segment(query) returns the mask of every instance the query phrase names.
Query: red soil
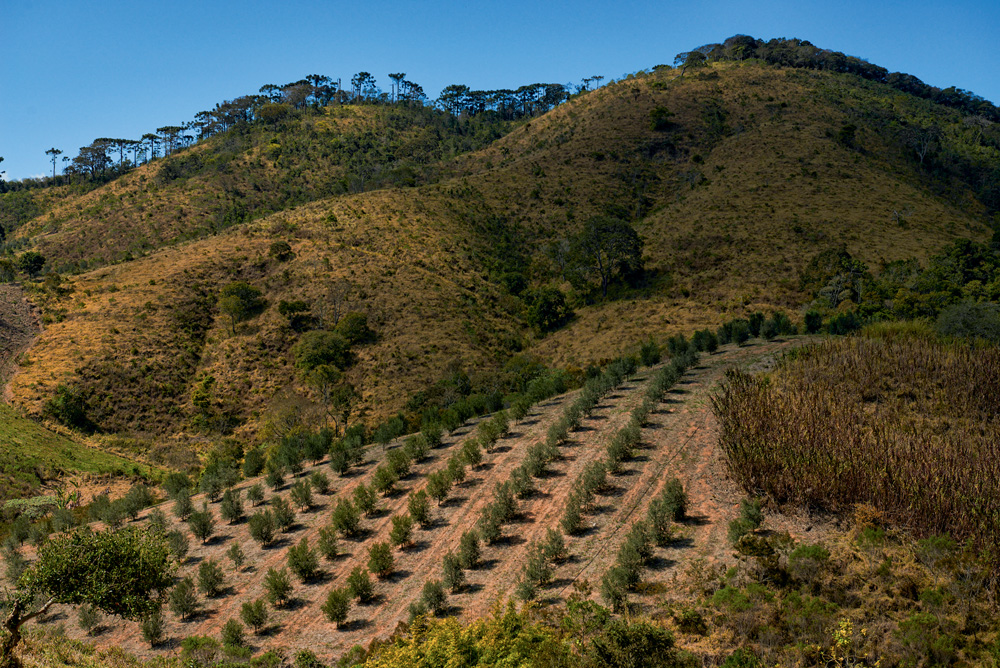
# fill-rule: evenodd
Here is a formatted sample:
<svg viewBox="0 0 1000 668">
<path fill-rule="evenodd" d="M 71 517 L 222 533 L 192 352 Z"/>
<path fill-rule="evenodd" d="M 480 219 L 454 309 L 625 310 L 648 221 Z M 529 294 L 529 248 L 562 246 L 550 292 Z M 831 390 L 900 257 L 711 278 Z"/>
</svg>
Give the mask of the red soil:
<svg viewBox="0 0 1000 668">
<path fill-rule="evenodd" d="M 689 517 L 678 530 L 682 538 L 673 548 L 657 549 L 657 558 L 645 579 L 650 583 L 638 600 L 645 606 L 680 595 L 684 573 L 696 558 L 715 568 L 736 563 L 726 539 L 727 523 L 735 517 L 742 493 L 729 478 L 717 442 L 717 425 L 711 409 L 710 393 L 729 366 L 759 363 L 797 343 L 780 341 L 726 350 L 704 358 L 679 381 L 643 429 L 643 450 L 613 481 L 614 489 L 585 517 L 589 528 L 580 536 L 565 539 L 571 557 L 556 569 L 554 582 L 539 593 L 544 601 L 559 602 L 575 591 L 574 585 L 596 584 L 613 561 L 631 523 L 644 517 L 647 505 L 667 479 L 678 477 L 689 494 Z M 399 484 L 401 492 L 381 502 L 381 515 L 363 520 L 366 536 L 356 541 L 341 540 L 342 557 L 333 563 L 325 562 L 326 578 L 316 583 L 295 583 L 294 602 L 286 610 L 271 610 L 270 633 L 250 637 L 256 651 L 279 647 L 291 652 L 305 648 L 328 660 L 352 648 L 389 635 L 408 618 L 408 605 L 417 599 L 426 580 L 440 578 L 443 555 L 457 548 L 462 533 L 475 525 L 483 508 L 491 501 L 494 484 L 504 481 L 523 460 L 528 447 L 544 438 L 549 426 L 573 397 L 573 393 L 542 403 L 500 443 L 478 471 L 471 470 L 465 483 L 453 489 L 444 507 L 432 504 L 435 524 L 427 530 L 416 528 L 412 548 L 395 552 L 396 574 L 376 584 L 376 601 L 351 608 L 348 625 L 338 630 L 319 611 L 331 587 L 342 586 L 353 567 L 366 564 L 368 545 L 388 539 L 392 515 L 406 512 L 407 493 L 424 486 L 427 473 L 443 466 L 475 426 L 465 425 Z M 217 519 L 216 536 L 204 547 L 195 539 L 182 573 L 195 573 L 199 562 L 207 557 L 218 560 L 227 574 L 228 591 L 217 599 L 203 600 L 203 613 L 184 623 L 166 612 L 166 644 L 151 652 L 137 624 L 111 620 L 92 642 L 101 647 L 118 646 L 141 655 L 176 651 L 181 638 L 192 635 L 218 636 L 227 619 L 238 618 L 241 604 L 264 595 L 263 577 L 269 568 L 285 568 L 287 547 L 305 537 L 315 546 L 319 528 L 328 525 L 335 499 L 350 494 L 360 481 L 367 481 L 384 454 L 375 446 L 356 474 L 341 479 L 320 463 L 332 482 L 330 496 L 316 496 L 317 509 L 298 515 L 298 525 L 277 545 L 265 550 L 249 537 L 246 522 L 230 526 Z M 604 400 L 562 450 L 563 458 L 550 466 L 551 474 L 537 481 L 538 493 L 521 503 L 521 519 L 504 527 L 505 539 L 482 550 L 483 566 L 466 574 L 470 585 L 463 593 L 448 596 L 452 612 L 466 619 L 483 615 L 497 599 L 510 598 L 532 542 L 543 539 L 548 528 L 558 526 L 573 481 L 588 462 L 603 457 L 605 444 L 628 419 L 631 409 L 641 401 L 650 372 L 646 369 Z M 770 527 L 789 531 L 798 538 L 811 529 L 809 518 L 789 518 L 775 514 L 767 519 Z M 224 553 L 235 540 L 247 555 L 248 566 L 236 573 Z M 71 609 L 63 606 L 52 617 L 65 620 L 68 635 L 82 637 Z M 179 526 L 167 505 L 162 510 Z M 277 493 L 288 495 L 288 485 Z"/>
</svg>

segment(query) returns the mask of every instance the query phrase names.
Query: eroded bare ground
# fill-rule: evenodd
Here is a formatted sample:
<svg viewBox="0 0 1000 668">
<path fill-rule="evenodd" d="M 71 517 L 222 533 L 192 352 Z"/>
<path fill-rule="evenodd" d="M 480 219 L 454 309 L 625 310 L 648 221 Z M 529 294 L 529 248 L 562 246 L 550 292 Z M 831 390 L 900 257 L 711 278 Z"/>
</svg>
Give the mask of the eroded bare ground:
<svg viewBox="0 0 1000 668">
<path fill-rule="evenodd" d="M 717 444 L 717 428 L 708 395 L 729 366 L 760 364 L 799 342 L 778 341 L 739 348 L 731 347 L 703 359 L 687 372 L 643 429 L 643 449 L 620 475 L 613 477 L 613 488 L 585 518 L 589 528 L 582 535 L 566 539 L 571 557 L 557 568 L 553 584 L 540 592 L 543 601 L 562 601 L 586 582 L 595 586 L 610 565 L 631 524 L 645 516 L 646 506 L 667 479 L 679 477 L 690 495 L 689 518 L 679 529 L 680 538 L 673 547 L 659 549 L 642 594 L 632 600 L 647 608 L 681 593 L 685 574 L 696 559 L 715 566 L 735 563 L 725 537 L 728 522 L 736 516 L 741 492 L 728 478 Z M 373 542 L 388 540 L 392 514 L 406 512 L 407 492 L 423 487 L 427 473 L 442 466 L 475 427 L 463 426 L 400 484 L 400 492 L 382 501 L 381 514 L 364 520 L 365 536 L 340 543 L 345 556 L 325 565 L 325 578 L 309 584 L 296 583 L 292 606 L 272 612 L 269 633 L 251 638 L 256 649 L 281 648 L 291 651 L 308 647 L 322 658 L 333 659 L 352 647 L 390 634 L 408 618 L 408 610 L 427 580 L 441 577 L 442 556 L 457 548 L 462 533 L 475 525 L 483 508 L 491 501 L 493 487 L 521 463 L 529 446 L 543 439 L 549 426 L 574 397 L 572 393 L 539 405 L 464 482 L 454 490 L 445 505 L 433 508 L 436 520 L 432 528 L 415 530 L 415 545 L 396 553 L 396 574 L 376 584 L 376 601 L 351 608 L 350 623 L 337 630 L 319 610 L 332 586 L 342 586 L 353 567 L 367 563 L 367 549 Z M 521 503 L 521 519 L 504 527 L 505 539 L 483 549 L 483 566 L 467 573 L 470 586 L 462 593 L 448 596 L 452 614 L 468 619 L 485 614 L 497 599 L 511 597 L 532 541 L 543 539 L 548 528 L 558 526 L 572 483 L 587 463 L 603 456 L 604 447 L 615 431 L 626 423 L 652 372 L 645 370 L 604 400 L 563 451 L 563 458 L 551 466 L 551 474 L 537 481 L 538 493 Z M 318 508 L 298 516 L 298 524 L 275 545 L 265 550 L 249 537 L 246 522 L 232 526 L 219 522 L 216 536 L 204 547 L 194 539 L 185 572 L 193 573 L 206 557 L 219 560 L 227 574 L 229 589 L 219 598 L 203 601 L 203 613 L 184 623 L 167 613 L 166 636 L 170 640 L 157 651 L 175 652 L 181 639 L 192 634 L 217 636 L 227 620 L 238 617 L 242 602 L 264 596 L 263 577 L 269 568 L 285 567 L 287 547 L 305 537 L 315 546 L 319 528 L 328 524 L 335 501 L 369 478 L 384 454 L 374 447 L 365 465 L 348 477 L 338 478 L 323 464 L 333 483 L 330 495 L 317 498 Z M 151 654 L 135 623 L 112 622 L 94 641 L 99 647 L 118 645 L 134 653 Z M 815 519 L 771 515 L 767 526 L 800 537 L 819 534 Z M 236 541 L 246 553 L 249 566 L 235 573 L 223 553 Z M 67 633 L 81 638 L 72 609 L 62 608 L 53 617 L 65 621 Z M 288 484 L 277 494 L 288 495 Z M 172 518 L 168 503 L 163 510 Z"/>
<path fill-rule="evenodd" d="M 25 298 L 21 288 L 13 284 L 1 284 L 0 289 L 0 385 L 3 389 L 4 402 L 10 402 L 8 383 L 16 371 L 18 361 L 41 331 L 39 320 L 35 311 L 31 305 Z"/>
</svg>

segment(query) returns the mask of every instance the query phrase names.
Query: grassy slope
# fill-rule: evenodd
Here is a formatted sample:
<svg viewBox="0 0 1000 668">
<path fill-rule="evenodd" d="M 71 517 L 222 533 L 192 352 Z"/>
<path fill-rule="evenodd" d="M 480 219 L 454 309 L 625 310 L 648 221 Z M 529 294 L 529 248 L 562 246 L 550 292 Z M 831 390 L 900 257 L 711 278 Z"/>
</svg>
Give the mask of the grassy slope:
<svg viewBox="0 0 1000 668">
<path fill-rule="evenodd" d="M 11 386 L 18 401 L 37 412 L 60 381 L 85 382 L 101 399 L 102 427 L 147 436 L 184 431 L 190 425 L 190 388 L 206 373 L 217 378 L 216 401 L 250 420 L 251 432 L 277 407 L 308 406 L 292 371 L 289 349 L 294 340 L 273 307 L 282 299 L 305 298 L 321 312 L 330 301 L 332 281 L 347 280 L 353 287 L 347 308 L 367 312 L 380 334 L 379 342 L 361 349 L 350 378 L 364 393 L 363 411 L 376 418 L 399 408 L 409 393 L 433 378 L 453 358 L 478 368 L 507 353 L 516 339 L 552 364 L 586 364 L 651 333 L 662 335 L 712 324 L 748 308 L 793 307 L 805 298 L 797 290 L 798 269 L 815 253 L 840 243 L 868 262 L 929 255 L 956 236 L 986 237 L 981 211 L 963 184 L 942 182 L 920 172 L 914 158 L 880 127 L 887 116 L 910 120 L 933 112 L 942 125 L 959 123 L 955 114 L 846 76 L 749 66 L 722 66 L 678 79 L 673 71 L 632 79 L 584 95 L 522 126 L 488 148 L 443 165 L 452 178 L 419 188 L 400 188 L 325 199 L 74 278 L 73 292 L 53 302 L 65 319 L 50 325 L 30 355 L 35 362 Z M 544 247 L 573 233 L 588 216 L 607 211 L 643 215 L 634 223 L 645 239 L 651 285 L 620 300 L 578 308 L 578 320 L 556 334 L 537 341 L 520 320 L 520 304 L 488 280 L 482 262 L 492 241 L 476 224 L 492 214 L 505 215 L 531 257 L 528 273 L 538 281 L 552 280 Z M 157 167 L 154 163 L 86 197 L 152 198 L 152 227 L 136 226 L 134 220 L 80 219 L 38 240 L 49 252 L 100 237 L 119 250 L 132 242 L 129 236 L 165 225 L 164 239 L 191 233 L 189 214 L 166 215 L 161 195 L 138 187 Z M 215 310 L 207 311 L 208 327 L 199 337 L 182 336 L 171 313 L 178 300 L 192 300 L 196 283 L 208 295 L 236 278 L 261 286 L 272 308 L 231 336 Z M 284 264 L 267 258 L 267 248 L 274 239 L 289 239 L 297 258 Z M 649 129 L 650 110 L 662 105 L 676 113 L 667 132 Z M 850 120 L 859 126 L 857 148 L 845 147 L 830 136 Z M 898 223 L 892 211 L 906 211 L 906 220 Z"/>
<path fill-rule="evenodd" d="M 49 430 L 23 417 L 13 408 L 0 403 L 0 442 L 3 446 L 0 450 L 0 499 L 24 496 L 38 493 L 43 483 L 53 477 L 77 473 L 116 473 L 131 470 L 132 462 L 117 456 L 75 442 L 62 435 Z"/>
</svg>

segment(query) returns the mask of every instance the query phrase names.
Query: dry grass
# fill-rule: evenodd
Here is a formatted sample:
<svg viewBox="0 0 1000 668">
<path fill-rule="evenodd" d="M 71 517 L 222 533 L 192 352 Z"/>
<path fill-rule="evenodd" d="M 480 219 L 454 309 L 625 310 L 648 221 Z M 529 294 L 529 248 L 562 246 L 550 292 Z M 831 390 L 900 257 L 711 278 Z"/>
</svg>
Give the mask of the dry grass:
<svg viewBox="0 0 1000 668">
<path fill-rule="evenodd" d="M 390 413 L 454 359 L 486 366 L 518 345 L 552 363 L 583 365 L 652 332 L 685 332 L 768 307 L 796 308 L 804 299 L 797 286 L 798 272 L 815 253 L 841 243 L 870 265 L 905 257 L 926 258 L 956 236 L 985 237 L 986 231 L 965 187 L 958 183 L 947 200 L 932 193 L 927 178 L 899 157 L 899 151 L 862 126 L 863 152 L 844 147 L 826 135 L 882 101 L 848 77 L 756 66 L 718 65 L 694 76 L 669 72 L 630 79 L 581 96 L 522 126 L 486 149 L 440 166 L 451 177 L 435 185 L 342 196 L 292 208 L 198 241 L 177 240 L 208 233 L 204 220 L 223 184 L 196 178 L 155 185 L 155 163 L 57 209 L 53 225 L 43 216 L 26 230 L 58 264 L 127 250 L 150 255 L 74 277 L 76 290 L 52 308 L 65 310 L 65 320 L 51 324 L 30 356 L 35 362 L 14 381 L 16 400 L 37 412 L 59 382 L 74 380 L 84 369 L 158 362 L 166 369 L 179 359 L 179 343 L 163 328 L 172 305 L 197 282 L 210 292 L 239 277 L 263 288 L 272 308 L 232 338 L 219 318 L 196 347 L 197 362 L 171 371 L 171 389 L 137 411 L 114 396 L 106 412 L 124 414 L 112 428 L 151 436 L 186 430 L 193 380 L 207 373 L 215 376 L 220 400 L 253 425 L 277 398 L 305 395 L 291 370 L 288 351 L 293 339 L 272 307 L 282 299 L 303 299 L 318 306 L 329 300 L 331 283 L 347 279 L 354 286 L 348 308 L 367 312 L 381 334 L 378 343 L 360 350 L 360 363 L 348 374 L 365 398 L 360 408 L 371 420 Z M 540 281 L 553 280 L 545 246 L 576 231 L 585 218 L 617 207 L 626 216 L 634 212 L 639 190 L 645 199 L 636 225 L 645 240 L 650 284 L 620 300 L 577 307 L 578 318 L 557 334 L 538 340 L 523 324 L 520 304 L 488 279 L 482 266 L 491 242 L 470 229 L 471 222 L 498 213 L 510 220 L 531 259 L 526 271 Z M 375 107 L 335 110 L 312 122 L 323 133 L 353 132 L 378 121 Z M 284 264 L 267 259 L 267 246 L 277 238 L 291 241 L 297 258 Z M 281 165 L 252 152 L 235 160 L 257 165 L 269 179 L 285 178 Z M 665 133 L 649 129 L 650 111 L 661 105 L 675 112 L 675 125 Z M 726 133 L 709 123 L 711 109 L 724 109 Z M 893 220 L 893 210 L 909 211 L 905 229 Z M 100 215 L 85 212 L 103 201 Z M 893 102 L 909 114 L 907 100 Z"/>
<path fill-rule="evenodd" d="M 977 349 L 965 344 L 946 345 L 908 331 L 891 330 L 834 341 L 806 349 L 774 373 L 770 381 L 734 372 L 714 403 L 722 426 L 722 442 L 734 477 L 748 492 L 764 494 L 781 503 L 789 502 L 842 511 L 857 503 L 869 504 L 885 512 L 890 519 L 923 535 L 946 534 L 975 545 L 990 564 L 998 559 L 1000 492 L 1000 425 L 996 419 L 1000 409 L 1000 353 L 994 349 Z"/>
</svg>

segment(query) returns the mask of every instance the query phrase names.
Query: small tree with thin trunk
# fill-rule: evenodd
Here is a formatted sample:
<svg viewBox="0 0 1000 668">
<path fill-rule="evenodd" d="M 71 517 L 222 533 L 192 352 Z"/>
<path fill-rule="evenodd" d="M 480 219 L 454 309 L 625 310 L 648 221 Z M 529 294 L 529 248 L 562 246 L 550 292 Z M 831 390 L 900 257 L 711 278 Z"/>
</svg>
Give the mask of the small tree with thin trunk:
<svg viewBox="0 0 1000 668">
<path fill-rule="evenodd" d="M 199 605 L 196 592 L 195 584 L 192 578 L 189 576 L 183 579 L 170 591 L 169 600 L 170 609 L 182 620 L 186 620 L 195 615 L 199 609 Z"/>
<path fill-rule="evenodd" d="M 213 598 L 219 595 L 223 588 L 225 577 L 221 567 L 218 562 L 212 559 L 206 559 L 199 564 L 198 577 L 198 588 L 207 597 Z"/>
<path fill-rule="evenodd" d="M 247 498 L 255 508 L 257 506 L 264 500 L 264 491 L 263 486 L 259 483 L 255 483 L 248 488 L 247 493 Z"/>
<path fill-rule="evenodd" d="M 474 530 L 468 530 L 461 536 L 458 555 L 459 563 L 463 569 L 470 570 L 477 567 L 480 559 L 480 539 L 478 533 Z"/>
<path fill-rule="evenodd" d="M 338 629 L 346 621 L 350 607 L 351 598 L 351 594 L 348 588 L 334 588 L 329 592 L 326 600 L 321 609 L 329 621 L 334 623 Z"/>
<path fill-rule="evenodd" d="M 310 547 L 307 538 L 303 537 L 299 543 L 289 549 L 287 559 L 289 567 L 292 571 L 302 582 L 306 582 L 315 578 L 319 573 L 319 562 L 315 550 Z"/>
<path fill-rule="evenodd" d="M 256 599 L 258 600 L 243 603 L 241 608 L 240 615 L 243 622 L 254 630 L 257 635 L 263 629 L 267 622 L 268 614 L 267 608 L 263 599 Z"/>
<path fill-rule="evenodd" d="M 203 504 L 203 509 L 190 515 L 188 519 L 188 525 L 193 535 L 201 540 L 203 545 L 212 535 L 214 531 L 214 518 L 212 512 L 208 509 L 207 504 Z"/>
<path fill-rule="evenodd" d="M 388 543 L 382 542 L 376 542 L 369 547 L 369 551 L 368 569 L 379 577 L 384 579 L 390 576 L 394 569 L 395 563 L 391 548 Z"/>
<path fill-rule="evenodd" d="M 239 543 L 233 542 L 227 551 L 226 554 L 232 563 L 235 570 L 239 571 L 245 562 L 246 557 L 244 552 Z"/>
<path fill-rule="evenodd" d="M 390 541 L 394 545 L 402 548 L 412 544 L 413 522 L 412 516 L 408 515 L 396 515 L 392 517 L 392 528 L 390 532 Z"/>
<path fill-rule="evenodd" d="M 326 560 L 331 561 L 335 560 L 339 555 L 339 546 L 335 527 L 330 526 L 320 528 L 318 537 L 317 548 L 319 552 Z"/>
<path fill-rule="evenodd" d="M 276 607 L 283 607 L 290 599 L 293 587 L 286 569 L 277 570 L 271 567 L 266 574 L 264 580 L 264 585 L 268 601 Z"/>
<path fill-rule="evenodd" d="M 411 517 L 423 528 L 429 527 L 433 522 L 430 511 L 430 505 L 427 492 L 420 490 L 410 494 L 407 505 L 408 511 Z"/>
<path fill-rule="evenodd" d="M 357 599 L 361 604 L 370 601 L 374 595 L 374 589 L 368 571 L 360 566 L 356 566 L 352 571 L 348 578 L 348 588 L 352 597 Z"/>
<path fill-rule="evenodd" d="M 451 552 L 448 552 L 443 559 L 443 579 L 444 585 L 454 593 L 458 593 L 465 587 L 466 579 L 464 571 L 461 565 L 460 559 Z"/>
</svg>

